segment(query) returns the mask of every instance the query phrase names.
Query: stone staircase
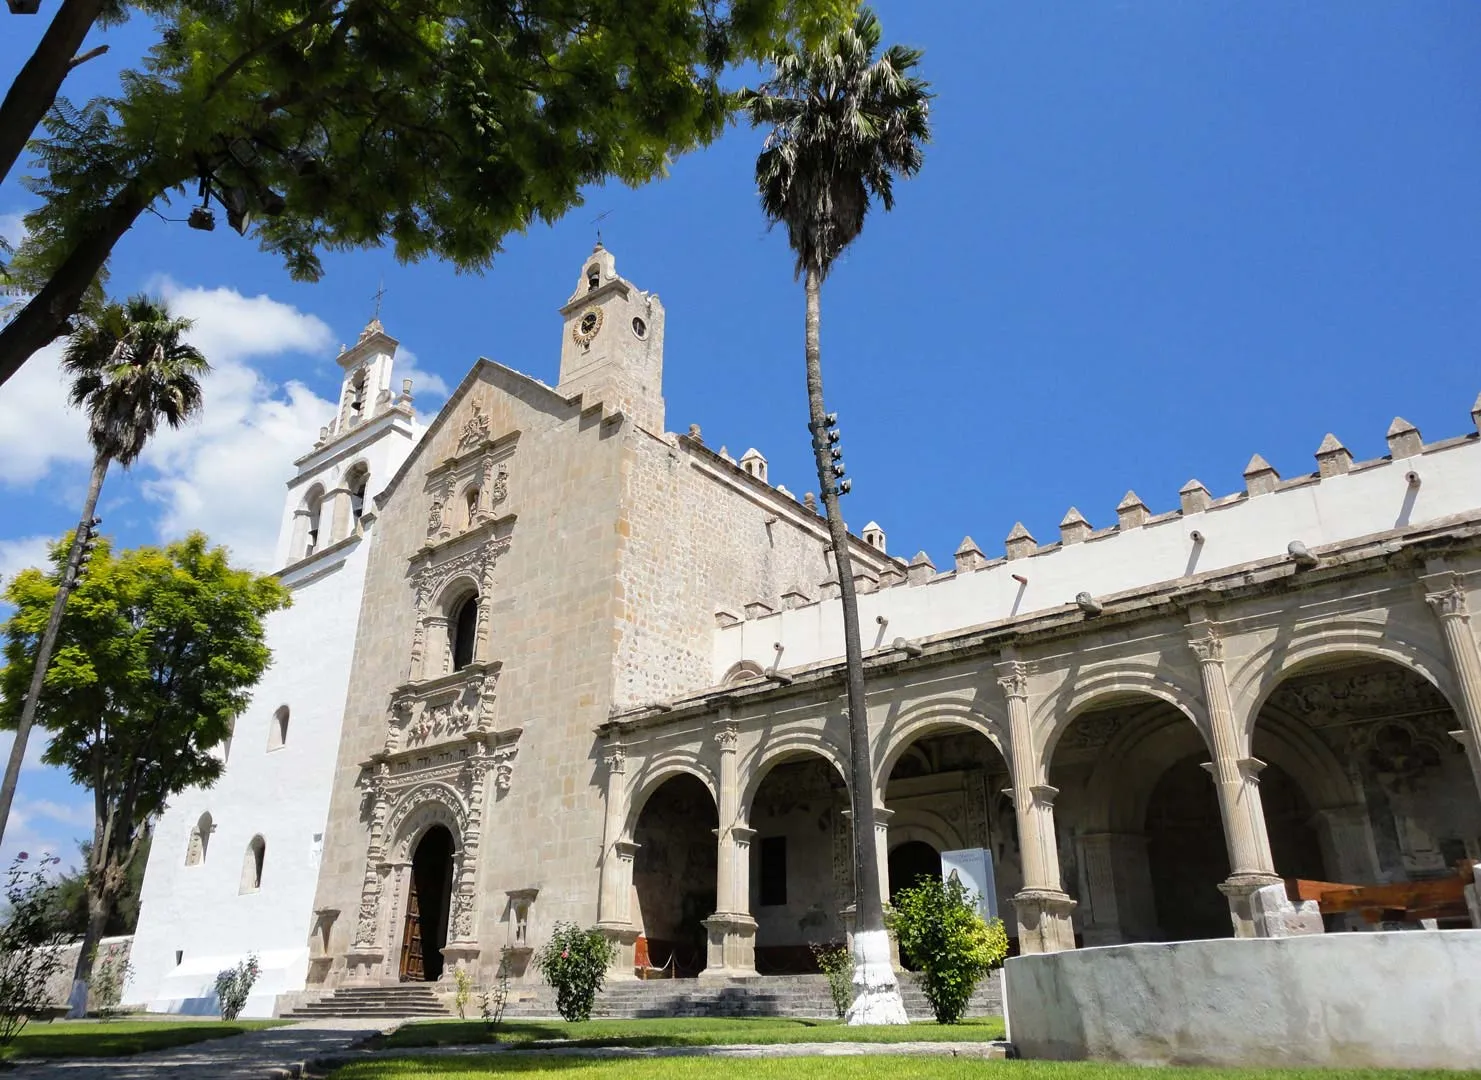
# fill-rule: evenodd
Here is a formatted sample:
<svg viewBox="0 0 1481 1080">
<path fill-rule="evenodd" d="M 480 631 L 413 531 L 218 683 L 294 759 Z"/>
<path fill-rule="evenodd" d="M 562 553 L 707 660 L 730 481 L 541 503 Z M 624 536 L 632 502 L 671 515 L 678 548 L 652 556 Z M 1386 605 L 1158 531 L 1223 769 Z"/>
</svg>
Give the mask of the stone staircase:
<svg viewBox="0 0 1481 1080">
<path fill-rule="evenodd" d="M 610 981 L 596 999 L 593 1019 L 665 1017 L 783 1017 L 832 1019 L 835 1015 L 825 978 L 820 975 L 791 975 L 709 982 L 696 979 Z M 556 1016 L 553 990 L 542 984 L 512 987 L 504 1015 L 508 1018 Z M 968 1016 L 1001 1015 L 1001 976 L 995 975 L 980 985 L 968 1008 Z M 933 1020 L 933 1015 L 915 976 L 904 972 L 899 979 L 908 1015 L 915 1020 Z"/>
<path fill-rule="evenodd" d="M 295 1020 L 350 1017 L 359 1018 L 445 1018 L 452 1015 L 431 983 L 405 983 L 400 985 L 379 987 L 343 987 L 315 1001 L 302 1004 L 283 1014 L 283 1018 Z"/>
<path fill-rule="evenodd" d="M 831 1019 L 835 1016 L 825 977 L 819 975 L 789 975 L 709 982 L 693 979 L 610 981 L 596 999 L 593 1019 L 617 1019 L 663 1017 L 779 1017 Z M 299 1004 L 281 1015 L 287 1019 L 346 1017 L 398 1019 L 445 1018 L 452 1016 L 452 986 L 443 984 L 407 983 L 393 986 L 340 988 L 316 1000 Z M 554 991 L 547 984 L 512 984 L 504 1014 L 507 1019 L 556 1017 Z M 996 974 L 980 985 L 968 1007 L 967 1016 L 1001 1015 L 1001 975 Z M 914 974 L 901 973 L 900 984 L 908 1015 L 915 1021 L 934 1018 Z M 479 993 L 475 990 L 466 1008 L 469 1019 L 479 1017 Z"/>
</svg>

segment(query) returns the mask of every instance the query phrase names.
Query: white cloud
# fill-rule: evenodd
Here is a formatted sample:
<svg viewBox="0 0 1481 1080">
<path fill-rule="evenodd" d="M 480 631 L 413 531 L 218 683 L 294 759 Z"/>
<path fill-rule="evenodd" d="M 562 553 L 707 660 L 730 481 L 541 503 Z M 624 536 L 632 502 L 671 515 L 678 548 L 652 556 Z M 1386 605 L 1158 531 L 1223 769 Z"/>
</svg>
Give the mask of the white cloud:
<svg viewBox="0 0 1481 1080">
<path fill-rule="evenodd" d="M 0 484 L 16 487 L 29 487 L 58 466 L 90 463 L 93 455 L 86 436 L 87 424 L 82 412 L 67 405 L 67 383 L 58 365 L 63 346 L 58 343 L 49 346 L 34 355 L 4 386 L 0 394 L 0 461 L 4 461 L 4 470 L 0 474 Z"/>
<path fill-rule="evenodd" d="M 328 326 L 320 319 L 262 294 L 248 298 L 230 288 L 182 287 L 166 275 L 151 279 L 148 290 L 161 294 L 168 302 L 173 313 L 193 320 L 195 324 L 187 337 L 214 366 L 231 364 L 256 356 L 273 355 L 288 352 L 324 353 L 330 349 L 332 337 Z"/>
<path fill-rule="evenodd" d="M 438 374 L 422 369 L 416 354 L 403 346 L 397 349 L 393 369 L 393 393 L 399 393 L 401 380 L 409 378 L 413 381 L 413 394 L 418 403 L 426 404 L 430 401 L 439 404 L 449 396 L 450 389 L 445 380 Z"/>
<path fill-rule="evenodd" d="M 0 541 L 0 592 L 21 571 L 30 567 L 45 567 L 50 543 L 55 538 L 42 535 L 31 536 Z"/>
<path fill-rule="evenodd" d="M 34 726 L 28 738 L 22 763 L 22 774 L 38 770 L 48 770 L 52 767 L 43 764 L 41 759 L 50 741 L 49 732 Z M 4 771 L 5 765 L 8 761 L 15 738 L 14 732 L 0 732 L 0 772 Z"/>
<path fill-rule="evenodd" d="M 9 213 L 0 213 L 0 239 L 13 246 L 19 245 L 26 233 L 22 214 L 15 212 Z"/>
<path fill-rule="evenodd" d="M 19 851 L 28 853 L 28 865 L 37 865 L 37 858 L 45 852 L 61 858 L 60 869 L 69 869 L 77 863 L 79 841 L 90 839 L 93 829 L 93 811 L 90 795 L 77 790 L 75 797 L 65 802 L 43 799 L 31 799 L 18 793 L 6 825 L 3 844 L 0 848 L 0 867 L 8 867 Z"/>
</svg>

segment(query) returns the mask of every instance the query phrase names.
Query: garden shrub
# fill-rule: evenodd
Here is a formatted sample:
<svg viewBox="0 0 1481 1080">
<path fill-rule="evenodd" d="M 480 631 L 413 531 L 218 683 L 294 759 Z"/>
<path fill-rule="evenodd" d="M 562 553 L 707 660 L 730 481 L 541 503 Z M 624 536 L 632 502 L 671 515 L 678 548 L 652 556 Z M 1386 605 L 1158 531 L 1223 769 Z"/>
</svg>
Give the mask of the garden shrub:
<svg viewBox="0 0 1481 1080">
<path fill-rule="evenodd" d="M 820 971 L 826 976 L 833 1005 L 838 1019 L 844 1019 L 853 999 L 852 982 L 854 963 L 847 945 L 822 945 L 813 943 L 809 946 Z"/>
<path fill-rule="evenodd" d="M 109 1017 L 117 1013 L 128 977 L 133 969 L 130 961 L 124 954 L 123 947 L 114 945 L 101 952 L 99 946 L 94 949 L 94 962 L 89 988 L 94 1008 L 103 1017 Z"/>
<path fill-rule="evenodd" d="M 501 1024 L 510 993 L 510 974 L 509 969 L 510 949 L 506 947 L 501 953 L 501 959 L 496 973 L 494 986 L 483 988 L 480 1000 L 482 1017 L 486 1032 L 492 1041 L 498 1042 L 498 1029 Z"/>
<path fill-rule="evenodd" d="M 466 1006 L 469 1000 L 473 985 L 472 974 L 465 968 L 459 965 L 454 972 L 455 986 L 454 1003 L 460 1019 L 466 1019 Z"/>
<path fill-rule="evenodd" d="M 220 1005 L 223 1020 L 235 1020 L 245 1006 L 252 987 L 260 974 L 260 966 L 257 956 L 253 953 L 233 969 L 226 969 L 218 973 L 215 982 L 215 989 Z"/>
<path fill-rule="evenodd" d="M 1001 965 L 1008 952 L 1007 934 L 1001 919 L 983 920 L 973 902 L 974 897 L 955 876 L 946 882 L 929 877 L 897 893 L 886 919 L 901 948 L 902 954 L 920 969 L 922 989 L 939 1023 L 957 1023 L 961 1018 L 977 984 L 995 968 Z"/>
<path fill-rule="evenodd" d="M 4 893 L 10 911 L 0 929 L 0 1045 L 7 1045 L 16 1037 L 32 1015 L 52 1006 L 48 983 L 63 970 L 65 935 L 54 928 L 52 888 L 46 877 L 46 868 L 60 862 L 55 856 L 43 855 L 32 864 L 26 852 L 19 852 L 6 873 Z"/>
<path fill-rule="evenodd" d="M 558 1012 L 566 1021 L 583 1021 L 589 1019 L 596 994 L 604 984 L 606 972 L 616 955 L 615 946 L 596 928 L 584 930 L 572 923 L 557 923 L 550 939 L 537 953 L 534 959 L 535 967 L 556 991 Z"/>
</svg>

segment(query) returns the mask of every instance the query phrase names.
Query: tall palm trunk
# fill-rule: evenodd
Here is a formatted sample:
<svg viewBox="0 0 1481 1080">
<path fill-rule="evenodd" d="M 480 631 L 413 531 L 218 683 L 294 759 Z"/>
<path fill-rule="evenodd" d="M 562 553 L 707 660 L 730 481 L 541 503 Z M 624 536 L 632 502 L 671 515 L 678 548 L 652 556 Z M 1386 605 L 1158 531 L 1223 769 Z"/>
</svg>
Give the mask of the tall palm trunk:
<svg viewBox="0 0 1481 1080">
<path fill-rule="evenodd" d="M 3 782 L 0 786 L 0 841 L 2 841 L 15 793 L 27 743 L 39 703 L 49 662 L 55 645 L 86 535 L 85 526 L 92 521 L 102 485 L 109 465 L 109 458 L 100 454 L 95 457 L 87 496 L 49 619 L 39 644 L 32 680 L 23 707 Z"/>
<path fill-rule="evenodd" d="M 850 777 L 855 888 L 854 983 L 857 996 L 847 1015 L 849 1024 L 908 1023 L 893 972 L 881 898 L 881 874 L 875 837 L 874 789 L 857 605 L 846 526 L 841 514 L 827 439 L 820 353 L 820 275 L 810 267 L 805 274 L 806 306 L 805 337 L 806 375 L 811 429 L 822 498 L 838 577 L 844 626 L 848 725 L 850 738 Z"/>
</svg>

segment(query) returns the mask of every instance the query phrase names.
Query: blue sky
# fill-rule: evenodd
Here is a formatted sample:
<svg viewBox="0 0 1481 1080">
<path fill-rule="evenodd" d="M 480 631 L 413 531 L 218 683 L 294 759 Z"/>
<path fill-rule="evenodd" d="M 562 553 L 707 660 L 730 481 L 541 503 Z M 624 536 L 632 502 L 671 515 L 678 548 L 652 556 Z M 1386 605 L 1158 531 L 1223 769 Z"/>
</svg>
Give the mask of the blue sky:
<svg viewBox="0 0 1481 1080">
<path fill-rule="evenodd" d="M 844 503 L 853 529 L 877 518 L 899 555 L 923 549 L 942 567 L 965 534 L 993 555 L 1017 520 L 1046 543 L 1071 504 L 1101 527 L 1129 488 L 1161 512 L 1191 476 L 1225 495 L 1255 451 L 1287 476 L 1309 471 L 1323 434 L 1334 431 L 1359 458 L 1382 455 L 1389 420 L 1402 414 L 1431 439 L 1464 433 L 1481 380 L 1481 6 L 1471 2 L 1132 0 L 1101 3 L 880 0 L 885 37 L 925 48 L 924 73 L 935 85 L 934 136 L 921 177 L 899 187 L 896 212 L 876 215 L 824 289 L 823 344 L 830 405 L 839 411 L 854 493 Z M 204 420 L 104 489 L 105 528 L 127 544 L 166 538 L 199 525 L 253 562 L 267 559 L 290 459 L 306 449 L 338 384 L 332 356 L 367 320 L 378 283 L 385 280 L 384 323 L 412 354 L 420 408 L 433 409 L 480 355 L 555 382 L 559 316 L 592 241 L 596 213 L 623 276 L 661 295 L 668 312 L 665 385 L 670 430 L 701 424 L 708 444 L 767 454 L 773 482 L 811 490 L 801 359 L 802 301 L 783 234 L 766 232 L 750 178 L 760 134 L 738 126 L 712 147 L 675 162 L 668 179 L 639 190 L 605 186 L 563 222 L 512 238 L 489 274 L 463 277 L 434 262 L 402 267 L 380 250 L 328 257 L 322 283 L 295 285 L 274 260 L 224 227 L 207 235 L 149 217 L 115 251 L 114 291 L 161 290 L 197 322 L 217 367 Z M 15 571 L 75 519 L 87 468 L 80 419 L 63 415 L 52 367 L 40 359 L 0 391 L 0 576 Z M 87 808 L 62 778 L 31 769 L 1 859 L 20 844 L 65 844 L 86 832 Z M 76 99 L 107 91 L 150 36 L 139 19 L 103 37 L 113 52 L 80 68 L 65 90 Z M 41 21 L 1 15 L 0 76 L 7 83 L 44 27 Z M 14 179 L 0 188 L 0 229 L 31 202 Z"/>
</svg>

